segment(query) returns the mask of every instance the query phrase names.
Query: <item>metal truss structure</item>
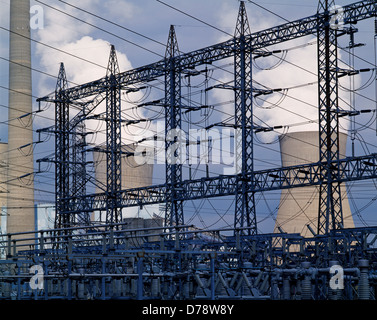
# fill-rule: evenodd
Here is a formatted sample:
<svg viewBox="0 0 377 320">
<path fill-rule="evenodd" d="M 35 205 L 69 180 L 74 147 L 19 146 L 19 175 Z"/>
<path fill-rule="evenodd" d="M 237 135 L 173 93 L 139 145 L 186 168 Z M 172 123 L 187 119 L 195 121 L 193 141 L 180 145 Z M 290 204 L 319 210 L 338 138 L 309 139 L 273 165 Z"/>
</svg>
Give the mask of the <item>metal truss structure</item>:
<svg viewBox="0 0 377 320">
<path fill-rule="evenodd" d="M 55 104 L 56 111 L 55 134 L 55 159 L 43 160 L 55 162 L 56 192 L 56 221 L 54 230 L 38 232 L 33 244 L 13 240 L 13 235 L 7 235 L 4 245 L 8 260 L 3 261 L 1 276 L 3 297 L 9 298 L 13 289 L 17 288 L 17 298 L 49 298 L 53 296 L 65 299 L 109 299 L 113 298 L 134 299 L 154 298 L 159 299 L 219 299 L 223 298 L 246 299 L 367 299 L 375 297 L 376 261 L 374 241 L 377 237 L 377 228 L 343 229 L 340 185 L 346 182 L 377 178 L 377 154 L 339 158 L 339 118 L 342 111 L 338 104 L 338 75 L 337 38 L 346 32 L 348 25 L 377 16 L 377 3 L 373 1 L 361 1 L 342 7 L 343 30 L 338 30 L 333 21 L 337 13 L 328 0 L 320 0 L 318 11 L 315 15 L 251 34 L 244 3 L 241 1 L 234 37 L 227 41 L 187 53 L 180 53 L 173 25 L 170 30 L 165 57 L 161 61 L 123 72 L 119 71 L 115 50 L 112 45 L 106 77 L 68 89 L 64 68 L 61 64 L 55 93 L 37 100 Z M 258 91 L 252 84 L 252 57 L 270 46 L 309 35 L 318 36 L 318 76 L 319 162 L 255 171 L 253 141 L 256 130 L 253 119 L 253 93 Z M 233 85 L 218 85 L 217 88 L 234 90 L 234 122 L 230 125 L 240 132 L 235 141 L 237 158 L 235 174 L 210 176 L 197 179 L 184 179 L 180 155 L 170 147 L 180 139 L 178 135 L 168 136 L 173 130 L 182 130 L 182 113 L 185 107 L 182 101 L 182 78 L 200 66 L 206 65 L 228 58 L 234 59 Z M 166 182 L 158 185 L 121 190 L 121 161 L 122 153 L 121 130 L 121 94 L 123 90 L 132 90 L 157 79 L 163 79 L 165 93 L 163 103 L 166 135 L 165 140 Z M 319 185 L 320 195 L 317 233 L 313 238 L 304 238 L 297 234 L 257 234 L 255 194 L 259 192 L 309 186 Z M 106 149 L 107 179 L 106 192 L 87 194 L 85 173 L 86 159 L 84 122 L 102 101 L 106 101 Z M 199 231 L 184 223 L 184 201 L 225 196 L 235 196 L 234 228 Z M 161 202 L 166 205 L 165 225 L 160 228 L 137 230 L 124 230 L 122 222 L 122 208 L 147 205 Z M 27 268 L 36 262 L 44 266 L 44 290 L 27 289 Z M 342 265 L 345 276 L 345 290 L 329 288 L 329 279 L 333 265 Z M 104 224 L 90 224 L 89 214 L 95 211 L 106 212 Z M 72 118 L 69 114 L 70 106 L 78 107 L 81 111 Z"/>
<path fill-rule="evenodd" d="M 124 72 L 111 74 L 98 80 L 71 88 L 64 88 L 59 81 L 58 86 L 64 94 L 65 104 L 75 104 L 84 99 L 94 96 L 93 103 L 106 92 L 107 110 L 107 114 L 114 112 L 113 117 L 117 116 L 113 104 L 120 105 L 113 88 L 109 83 L 109 78 L 113 78 L 114 87 L 118 86 L 118 90 L 142 83 L 147 83 L 161 77 L 165 77 L 166 130 L 180 128 L 180 75 L 183 70 L 191 70 L 198 66 L 231 57 L 235 59 L 234 89 L 235 93 L 235 127 L 241 129 L 241 138 L 237 141 L 242 158 L 238 161 L 240 172 L 233 176 L 220 176 L 202 180 L 196 189 L 197 181 L 182 180 L 180 164 L 166 164 L 167 180 L 164 186 L 155 186 L 130 190 L 120 190 L 116 178 L 120 171 L 118 158 L 120 153 L 119 135 L 113 137 L 117 120 L 113 118 L 107 125 L 108 130 L 107 155 L 108 170 L 113 173 L 109 184 L 115 184 L 107 192 L 102 194 L 79 196 L 71 195 L 64 198 L 70 206 L 60 214 L 67 215 L 96 210 L 107 210 L 108 198 L 113 198 L 113 207 L 123 207 L 168 201 L 167 225 L 183 223 L 183 215 L 180 202 L 185 200 L 237 194 L 235 226 L 251 227 L 252 233 L 256 233 L 255 206 L 253 199 L 254 192 L 285 188 L 301 187 L 310 184 L 318 184 L 321 188 L 321 207 L 318 224 L 318 233 L 325 234 L 342 222 L 340 203 L 337 199 L 341 199 L 338 188 L 339 183 L 356 179 L 372 179 L 376 177 L 374 168 L 375 156 L 340 159 L 338 148 L 338 119 L 340 111 L 337 102 L 337 81 L 336 30 L 330 27 L 331 16 L 328 3 L 321 1 L 319 8 L 328 8 L 323 12 L 318 12 L 316 15 L 252 34 L 248 34 L 250 30 L 244 7 L 241 3 L 234 39 L 195 51 L 178 55 L 178 46 L 173 27 L 171 27 L 165 60 Z M 251 59 L 252 53 L 272 45 L 309 35 L 318 35 L 318 56 L 320 159 L 319 163 L 286 168 L 279 168 L 258 172 L 253 170 L 253 150 L 252 141 L 253 131 L 252 110 Z M 343 21 L 345 25 L 376 16 L 376 4 L 372 1 L 361 1 L 353 4 L 343 7 Z M 56 162 L 69 170 L 70 166 L 69 161 L 60 160 L 59 155 L 64 144 L 58 143 Z M 108 213 L 106 223 L 116 223 L 120 221 L 118 214 Z M 60 102 L 54 96 L 47 96 L 38 100 L 56 103 L 57 108 Z M 364 161 L 372 165 L 364 170 L 355 166 Z M 60 117 L 57 121 L 56 127 L 64 125 L 68 118 Z M 109 64 L 109 70 L 114 67 L 114 54 L 112 53 Z M 66 182 L 57 176 L 57 189 Z M 57 142 L 63 134 L 65 130 L 56 130 Z M 169 146 L 177 137 L 171 141 L 167 138 L 166 151 L 170 150 Z M 351 166 L 354 170 L 342 170 Z M 167 161 L 172 155 L 167 155 Z M 334 166 L 340 170 L 333 170 Z"/>
<path fill-rule="evenodd" d="M 31 233 L 22 241 L 13 241 L 14 235 L 8 235 L 3 243 L 7 253 L 6 260 L 0 260 L 0 285 L 1 299 L 29 299 L 44 300 L 53 299 L 82 300 L 135 299 L 182 300 L 203 299 L 207 300 L 228 299 L 255 300 L 323 300 L 358 299 L 363 300 L 376 299 L 375 290 L 377 285 L 376 252 L 377 227 L 336 230 L 329 235 L 306 238 L 296 234 L 277 234 L 245 235 L 242 229 L 195 230 L 190 225 L 125 230 L 120 223 L 111 230 L 101 225 L 76 228 L 71 228 L 69 233 L 63 236 L 60 229 L 47 230 Z M 224 234 L 234 231 L 236 235 L 228 236 Z M 331 286 L 331 282 L 336 280 L 339 285 Z M 27 244 L 32 239 L 34 245 Z M 339 277 L 333 278 L 337 271 Z M 82 233 L 86 229 L 91 232 Z"/>
</svg>

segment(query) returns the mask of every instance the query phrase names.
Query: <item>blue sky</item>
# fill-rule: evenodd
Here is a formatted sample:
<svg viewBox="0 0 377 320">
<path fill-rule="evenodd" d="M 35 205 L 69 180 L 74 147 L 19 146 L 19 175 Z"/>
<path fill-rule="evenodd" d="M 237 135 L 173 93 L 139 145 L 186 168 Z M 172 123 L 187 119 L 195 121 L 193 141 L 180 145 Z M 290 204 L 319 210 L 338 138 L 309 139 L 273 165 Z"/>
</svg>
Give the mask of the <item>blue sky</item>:
<svg viewBox="0 0 377 320">
<path fill-rule="evenodd" d="M 45 0 L 38 2 L 32 0 L 31 4 L 43 7 L 44 27 L 40 30 L 32 30 L 31 38 L 60 50 L 60 52 L 32 41 L 33 85 L 33 95 L 39 97 L 54 91 L 56 79 L 40 72 L 57 75 L 60 61 L 65 63 L 68 79 L 74 83 L 83 83 L 97 79 L 105 75 L 110 43 L 116 46 L 121 71 L 159 61 L 164 54 L 170 25 L 175 25 L 180 51 L 187 52 L 229 39 L 228 35 L 198 21 L 155 0 L 86 0 L 78 2 L 65 1 L 82 9 L 77 9 L 61 1 Z M 316 86 L 309 84 L 316 81 L 316 51 L 315 38 L 304 38 L 280 45 L 273 49 L 289 49 L 284 61 L 278 56 L 269 60 L 259 60 L 253 76 L 261 83 L 272 88 L 280 87 L 291 88 L 281 106 L 300 114 L 279 113 L 277 109 L 269 110 L 268 106 L 279 100 L 279 96 L 268 97 L 268 101 L 259 101 L 261 108 L 256 109 L 257 123 L 267 125 L 289 125 L 289 130 L 309 130 L 307 119 L 315 120 L 318 111 L 298 101 L 316 104 Z M 256 3 L 277 15 L 246 1 L 246 7 L 252 32 L 285 23 L 282 18 L 293 20 L 316 14 L 318 0 L 290 1 L 257 0 Z M 233 34 L 239 5 L 238 0 L 165 0 L 164 2 L 227 33 Z M 208 201 L 187 203 L 185 209 L 188 213 L 188 220 L 193 219 L 206 226 L 218 227 L 225 223 L 232 223 L 234 205 L 231 199 L 215 199 Z M 359 212 L 368 223 L 375 224 L 376 220 L 372 214 L 375 209 L 376 188 L 372 181 L 360 183 L 355 183 L 350 191 L 355 199 L 353 212 Z M 355 68 L 371 68 L 374 60 L 373 38 L 374 34 L 373 21 L 358 23 L 355 41 L 368 44 L 355 50 Z M 279 146 L 276 139 L 280 133 L 259 135 L 256 156 L 256 169 L 280 166 Z M 371 113 L 357 118 L 355 125 L 358 138 L 355 142 L 356 155 L 376 152 L 375 139 L 375 123 L 370 121 Z M 271 232 L 279 201 L 279 192 L 258 195 L 258 219 L 261 231 Z M 0 86 L 8 87 L 8 32 L 0 28 Z M 38 188 L 36 199 L 42 202 L 51 201 L 51 193 L 42 191 L 51 189 L 53 173 L 51 170 L 36 177 Z M 373 84 L 355 97 L 356 109 L 375 109 Z M 45 106 L 47 111 L 35 117 L 35 130 L 52 124 L 53 106 Z M 7 120 L 7 90 L 0 87 L 0 123 Z M 50 138 L 45 144 L 36 146 L 35 159 L 49 156 L 53 151 Z M 8 28 L 9 0 L 0 0 L 1 27 Z M 209 97 L 218 103 L 232 99 L 229 93 L 217 93 Z M 224 82 L 231 80 L 228 74 L 215 70 L 213 77 Z M 355 87 L 367 83 L 370 73 L 355 79 Z M 0 141 L 7 141 L 6 124 L 0 124 Z M 345 105 L 354 98 L 346 91 L 341 94 Z M 340 56 L 344 64 L 349 62 L 349 54 L 343 50 Z M 347 35 L 340 39 L 340 46 L 347 47 L 349 39 Z M 219 106 L 224 114 L 231 112 L 232 105 Z M 83 11 L 87 11 L 124 27 L 119 27 Z M 279 67 L 269 71 L 262 69 L 280 63 Z M 350 127 L 350 121 L 345 119 L 344 125 L 346 132 Z M 161 183 L 162 178 L 156 175 L 154 183 Z M 150 97 L 159 98 L 159 93 L 153 91 Z M 337 5 L 344 5 L 351 1 L 337 1 Z M 140 96 L 136 95 L 130 99 L 141 100 Z M 363 224 L 356 215 L 357 225 Z M 306 85 L 299 90 L 292 87 Z M 348 156 L 352 144 L 348 142 Z M 343 84 L 349 86 L 348 78 Z M 202 97 L 197 96 L 198 103 Z"/>
</svg>

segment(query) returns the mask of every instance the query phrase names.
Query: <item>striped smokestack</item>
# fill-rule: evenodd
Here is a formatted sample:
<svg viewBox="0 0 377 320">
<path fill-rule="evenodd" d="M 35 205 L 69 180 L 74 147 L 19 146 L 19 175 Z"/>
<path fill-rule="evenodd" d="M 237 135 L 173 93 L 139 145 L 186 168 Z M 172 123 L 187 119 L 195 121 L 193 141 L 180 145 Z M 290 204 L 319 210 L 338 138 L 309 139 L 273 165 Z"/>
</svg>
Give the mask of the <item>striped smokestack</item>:
<svg viewBox="0 0 377 320">
<path fill-rule="evenodd" d="M 30 37 L 30 0 L 12 0 L 10 3 L 10 28 L 9 61 L 9 93 L 8 136 L 8 180 L 7 187 L 8 191 L 7 206 L 7 233 L 13 233 L 34 230 L 34 196 L 33 173 L 33 147 L 32 114 L 31 48 Z"/>
</svg>

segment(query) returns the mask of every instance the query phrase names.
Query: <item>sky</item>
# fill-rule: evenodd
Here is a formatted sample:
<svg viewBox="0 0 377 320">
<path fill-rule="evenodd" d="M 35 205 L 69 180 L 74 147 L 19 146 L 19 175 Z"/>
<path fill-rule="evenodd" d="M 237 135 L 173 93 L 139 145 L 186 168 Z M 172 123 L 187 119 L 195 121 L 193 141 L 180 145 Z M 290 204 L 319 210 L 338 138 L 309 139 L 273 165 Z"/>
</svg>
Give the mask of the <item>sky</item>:
<svg viewBox="0 0 377 320">
<path fill-rule="evenodd" d="M 152 0 L 84 0 L 79 2 L 51 0 L 32 1 L 31 5 L 38 9 L 42 8 L 43 27 L 31 31 L 32 45 L 33 97 L 44 96 L 54 91 L 60 63 L 64 62 L 68 80 L 71 86 L 99 79 L 105 75 L 111 44 L 115 46 L 120 70 L 125 71 L 158 61 L 164 56 L 170 25 L 174 25 L 180 51 L 188 52 L 230 39 L 234 32 L 239 4 L 239 0 L 166 0 L 162 1 Z M 254 59 L 253 78 L 262 88 L 283 88 L 282 92 L 254 99 L 255 123 L 263 127 L 280 126 L 284 128 L 270 133 L 260 133 L 256 135 L 255 166 L 257 170 L 280 166 L 278 137 L 287 132 L 317 130 L 317 80 L 316 45 L 314 37 L 306 37 L 267 49 L 271 50 L 284 50 L 271 57 Z M 205 104 L 206 98 L 216 105 L 211 116 L 204 110 L 193 114 L 193 121 L 198 121 L 203 127 L 210 120 L 227 122 L 233 111 L 232 92 L 225 90 L 209 90 L 207 96 L 203 88 L 208 85 L 231 82 L 232 60 L 225 60 L 208 67 L 206 72 L 201 68 L 201 78 L 192 79 L 192 99 L 198 104 Z M 258 31 L 293 20 L 313 15 L 317 9 L 318 0 L 297 1 L 255 0 L 255 4 L 245 0 L 251 32 Z M 200 226 L 215 227 L 233 224 L 234 202 L 228 198 L 186 202 L 187 221 L 193 221 Z M 375 113 L 370 113 L 355 118 L 355 123 L 345 116 L 341 123 L 341 130 L 349 135 L 346 155 L 361 155 L 376 152 L 375 138 L 376 132 Z M 7 141 L 8 50 L 9 0 L 0 0 L 0 119 L 0 141 Z M 373 181 L 350 184 L 350 194 L 356 225 L 377 223 L 372 214 L 376 207 L 376 187 Z M 354 41 L 367 44 L 354 50 L 357 57 L 353 59 L 355 69 L 372 68 L 375 58 L 373 21 L 358 23 Z M 162 98 L 163 83 L 156 81 L 152 89 L 123 95 L 124 107 L 131 119 L 159 116 L 161 109 L 147 110 L 133 108 L 137 103 Z M 257 195 L 259 228 L 263 232 L 271 232 L 279 204 L 280 192 L 270 192 Z M 347 89 L 340 91 L 342 107 L 346 110 L 376 109 L 374 82 L 352 95 Z M 51 201 L 53 185 L 53 167 L 43 163 L 42 172 L 36 176 L 36 200 L 42 203 Z M 34 123 L 35 130 L 53 125 L 54 107 L 44 103 L 42 113 L 35 114 Z M 357 88 L 367 84 L 373 73 L 366 73 L 353 78 L 345 77 L 341 80 L 342 88 Z M 88 138 L 90 144 L 95 145 L 105 141 L 103 122 L 93 121 L 87 123 L 88 130 L 100 132 Z M 53 137 L 44 136 L 45 143 L 37 145 L 34 152 L 35 159 L 51 156 L 53 152 Z M 144 129 L 155 129 L 156 123 L 149 123 L 150 127 L 130 126 L 124 129 L 124 139 L 130 139 L 135 133 L 142 133 Z M 339 50 L 340 66 L 346 68 L 352 56 L 346 50 Z M 160 167 L 155 168 L 154 183 L 163 183 Z M 342 36 L 338 43 L 344 48 L 349 45 L 349 36 Z M 194 179 L 204 175 L 205 167 L 196 168 Z M 336 1 L 339 7 L 351 1 Z M 98 113 L 105 111 L 103 103 L 98 109 Z M 188 93 L 187 81 L 183 93 Z M 34 98 L 34 110 L 39 108 Z M 216 174 L 220 168 L 214 168 L 212 173 Z M 35 142 L 39 138 L 35 132 Z M 209 78 L 204 79 L 206 73 Z"/>
</svg>

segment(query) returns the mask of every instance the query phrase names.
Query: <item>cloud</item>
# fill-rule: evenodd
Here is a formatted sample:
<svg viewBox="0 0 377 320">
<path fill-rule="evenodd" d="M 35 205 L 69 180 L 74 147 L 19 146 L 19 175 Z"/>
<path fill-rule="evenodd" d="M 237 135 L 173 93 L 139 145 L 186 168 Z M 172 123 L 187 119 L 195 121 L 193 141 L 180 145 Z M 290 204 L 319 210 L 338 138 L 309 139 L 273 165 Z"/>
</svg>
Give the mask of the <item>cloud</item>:
<svg viewBox="0 0 377 320">
<path fill-rule="evenodd" d="M 289 126 L 289 132 L 306 131 L 318 131 L 318 106 L 317 47 L 316 38 L 305 38 L 294 40 L 279 47 L 284 48 L 296 48 L 288 51 L 283 63 L 273 70 L 255 70 L 254 79 L 268 88 L 275 89 L 289 89 L 272 95 L 260 96 L 262 100 L 254 99 L 254 105 L 261 107 L 255 109 L 255 115 L 260 119 L 259 123 L 263 126 L 267 124 L 270 126 L 277 126 L 282 125 Z M 339 107 L 345 110 L 349 110 L 349 93 L 339 90 Z M 347 117 L 339 119 L 341 131 L 346 131 L 350 125 Z M 349 68 L 340 61 L 338 67 L 347 69 Z M 341 83 L 347 87 L 346 79 L 341 79 Z M 276 62 L 270 61 L 271 65 L 280 61 L 278 58 L 274 58 Z M 355 76 L 355 83 L 359 83 L 360 78 Z M 342 59 L 341 55 L 339 52 L 337 58 Z"/>
<path fill-rule="evenodd" d="M 134 4 L 127 2 L 123 0 L 111 0 L 109 1 L 105 1 L 103 4 L 104 9 L 108 11 L 108 16 L 109 16 L 113 17 L 111 18 L 117 21 L 117 23 L 126 21 L 133 18 L 137 15 L 138 11 L 138 9 Z"/>
<path fill-rule="evenodd" d="M 57 49 L 57 50 L 51 48 L 40 44 L 36 45 L 36 53 L 39 58 L 40 68 L 50 74 L 57 75 L 61 61 L 63 62 L 70 86 L 82 84 L 99 79 L 105 76 L 110 52 L 110 44 L 107 40 L 93 38 L 90 34 L 91 28 L 78 21 L 76 21 L 53 10 L 46 10 L 46 24 L 44 29 L 38 31 L 38 38 L 41 43 L 45 43 Z M 98 132 L 92 136 L 90 143 L 96 144 L 100 144 L 106 141 L 105 121 L 91 120 L 86 121 L 87 131 Z M 56 79 L 46 76 L 41 76 L 38 85 L 38 96 L 44 96 L 55 89 Z M 118 50 L 116 51 L 120 71 L 128 70 L 133 68 L 126 54 Z M 101 103 L 95 110 L 94 114 L 104 114 L 106 109 L 105 103 Z M 52 107 L 46 111 L 45 116 L 54 119 L 54 108 Z M 122 102 L 122 106 L 123 110 L 127 110 L 131 107 L 129 103 Z M 44 127 L 43 118 L 42 118 L 38 120 L 37 127 Z M 86 0 L 84 4 L 80 2 L 80 7 L 83 8 L 91 2 Z M 132 98 L 136 100 L 141 93 L 134 93 Z M 131 140 L 124 132 L 125 141 Z M 70 10 L 70 7 L 64 6 L 63 10 Z"/>
<path fill-rule="evenodd" d="M 254 123 L 262 127 L 285 126 L 283 130 L 277 130 L 273 133 L 259 133 L 258 137 L 265 142 L 275 141 L 276 137 L 284 132 L 311 131 L 318 131 L 318 111 L 317 58 L 317 43 L 315 37 L 304 37 L 266 48 L 266 52 L 278 49 L 284 50 L 290 48 L 286 53 L 277 53 L 267 58 L 253 59 L 253 89 L 289 89 L 267 95 L 261 95 L 253 100 Z M 262 15 L 257 11 L 252 13 L 252 19 L 249 18 L 252 33 L 258 30 L 262 30 L 278 24 L 282 21 Z M 219 20 L 221 26 L 230 26 L 237 16 L 238 12 L 225 3 Z M 213 97 L 219 102 L 231 100 L 234 96 L 231 91 L 223 90 L 217 90 Z M 349 93 L 339 90 L 339 106 L 345 110 L 349 110 Z M 234 114 L 234 106 L 230 104 L 223 108 L 224 113 L 222 121 L 226 119 L 230 114 Z M 340 120 L 340 129 L 345 132 L 349 125 L 349 120 L 345 117 Z M 233 75 L 223 73 L 220 80 L 226 83 L 233 80 Z M 340 62 L 339 68 L 349 68 Z M 347 87 L 346 81 L 350 81 L 345 78 L 341 82 Z M 356 84 L 360 82 L 360 77 L 355 77 Z M 340 52 L 337 56 L 342 59 Z M 253 95 L 259 92 L 254 90 Z M 230 58 L 228 62 L 233 62 Z"/>
</svg>

